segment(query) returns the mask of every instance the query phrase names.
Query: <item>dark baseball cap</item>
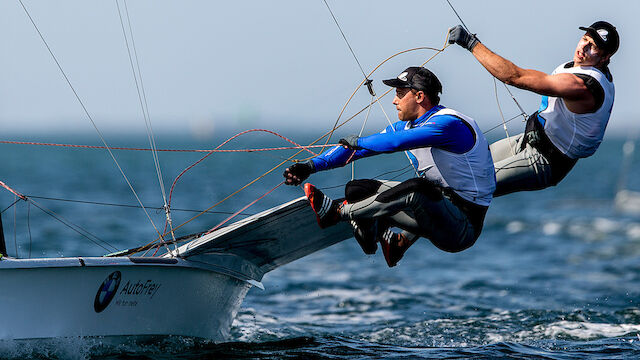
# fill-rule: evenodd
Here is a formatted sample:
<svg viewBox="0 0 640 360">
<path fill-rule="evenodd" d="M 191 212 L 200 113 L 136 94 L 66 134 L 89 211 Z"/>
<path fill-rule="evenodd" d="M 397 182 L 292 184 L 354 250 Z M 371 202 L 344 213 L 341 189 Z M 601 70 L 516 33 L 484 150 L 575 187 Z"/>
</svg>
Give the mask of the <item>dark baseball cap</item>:
<svg viewBox="0 0 640 360">
<path fill-rule="evenodd" d="M 619 35 L 617 31 L 615 26 L 605 21 L 597 21 L 588 27 L 579 27 L 579 29 L 586 31 L 594 40 L 598 48 L 605 50 L 609 54 L 613 55 L 617 51 L 619 47 Z"/>
<path fill-rule="evenodd" d="M 393 79 L 383 80 L 383 83 L 388 86 L 398 88 L 410 88 L 423 91 L 427 94 L 437 95 L 438 93 L 442 93 L 442 86 L 436 75 L 429 70 L 423 67 L 409 67 L 402 72 L 398 77 Z"/>
</svg>

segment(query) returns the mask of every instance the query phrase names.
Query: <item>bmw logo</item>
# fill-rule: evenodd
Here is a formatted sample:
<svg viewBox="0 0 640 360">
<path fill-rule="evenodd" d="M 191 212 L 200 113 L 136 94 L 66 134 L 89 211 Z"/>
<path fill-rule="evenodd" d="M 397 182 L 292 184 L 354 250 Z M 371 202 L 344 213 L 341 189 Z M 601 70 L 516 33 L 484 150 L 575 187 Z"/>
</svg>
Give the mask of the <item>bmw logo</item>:
<svg viewBox="0 0 640 360">
<path fill-rule="evenodd" d="M 120 284 L 121 278 L 121 274 L 119 271 L 115 271 L 106 278 L 100 286 L 96 294 L 94 302 L 94 310 L 98 313 L 102 312 L 110 303 L 114 297 L 117 291 Z"/>
</svg>

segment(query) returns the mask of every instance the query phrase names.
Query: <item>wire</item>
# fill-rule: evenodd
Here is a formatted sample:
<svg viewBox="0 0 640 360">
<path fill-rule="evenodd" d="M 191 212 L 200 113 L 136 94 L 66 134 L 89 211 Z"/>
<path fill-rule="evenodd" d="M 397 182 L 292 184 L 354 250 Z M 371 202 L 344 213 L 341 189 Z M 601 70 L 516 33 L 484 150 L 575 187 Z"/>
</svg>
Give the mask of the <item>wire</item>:
<svg viewBox="0 0 640 360">
<path fill-rule="evenodd" d="M 335 16 L 326 0 L 323 0 L 334 21 L 340 32 L 353 57 L 357 64 L 362 74 L 366 80 L 369 80 L 354 51 L 346 37 L 342 29 Z"/>
<path fill-rule="evenodd" d="M 131 44 L 130 49 L 121 11 L 118 0 L 116 0 L 116 4 L 126 46 L 133 76 L 136 87 L 141 108 L 147 132 L 147 135 L 152 152 L 152 156 L 163 200 L 166 222 L 172 230 L 172 224 L 169 205 L 167 204 L 167 200 L 164 182 L 161 169 L 152 126 L 148 107 L 148 103 L 144 86 L 143 79 L 136 47 L 126 0 L 123 0 Z M 171 234 L 175 241 L 174 233 L 171 231 Z M 134 65 L 133 58 L 135 58 L 135 68 Z M 131 48 L 133 48 L 133 57 L 132 55 Z"/>
<path fill-rule="evenodd" d="M 458 13 L 449 0 L 446 0 L 449 5 L 462 24 L 466 30 L 470 33 L 472 33 L 471 32 L 462 19 L 459 15 Z"/>
<path fill-rule="evenodd" d="M 13 206 L 21 200 L 23 199 L 17 198 L 16 199 L 16 200 L 0 212 L 1 215 L 3 213 L 7 210 Z"/>
<path fill-rule="evenodd" d="M 132 208 L 138 209 L 141 207 L 138 205 L 111 203 L 91 201 L 70 199 L 57 198 L 31 195 L 26 195 L 30 198 L 40 199 L 45 200 L 67 202 L 85 204 L 117 207 Z M 172 211 L 191 212 L 201 212 L 201 210 L 190 209 L 172 208 Z M 234 214 L 230 211 L 208 211 L 208 213 L 213 214 Z M 158 210 L 163 210 L 163 207 L 147 207 L 147 209 Z M 251 213 L 242 213 L 239 215 L 249 216 L 255 214 Z M 14 204 L 18 201 L 18 199 Z"/>
<path fill-rule="evenodd" d="M 29 239 L 29 246 L 28 257 L 30 260 L 32 253 L 32 238 L 30 222 L 30 212 L 31 204 L 29 201 L 27 204 L 27 224 Z"/>
<path fill-rule="evenodd" d="M 102 133 L 97 126 L 73 85 L 47 42 L 24 4 L 22 0 L 18 0 L 35 29 L 63 76 L 65 80 L 71 89 L 84 112 L 96 131 L 98 135 L 120 172 L 132 192 L 144 211 L 152 225 L 158 234 L 161 234 L 155 225 L 155 224 L 146 210 L 134 188 L 115 157 L 115 156 L 109 147 Z"/>
</svg>

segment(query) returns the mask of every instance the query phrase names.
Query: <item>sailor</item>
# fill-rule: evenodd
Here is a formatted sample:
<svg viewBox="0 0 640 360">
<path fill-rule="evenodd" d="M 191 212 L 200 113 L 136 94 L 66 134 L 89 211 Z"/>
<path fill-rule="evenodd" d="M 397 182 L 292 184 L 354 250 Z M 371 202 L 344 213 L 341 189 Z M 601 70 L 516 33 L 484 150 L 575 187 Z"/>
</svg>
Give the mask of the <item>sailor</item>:
<svg viewBox="0 0 640 360">
<path fill-rule="evenodd" d="M 460 25 L 449 30 L 449 43 L 455 43 L 469 50 L 475 57 L 491 74 L 504 83 L 542 95 L 542 100 L 538 111 L 529 116 L 524 133 L 501 140 L 491 145 L 491 151 L 495 164 L 497 187 L 494 197 L 525 190 L 537 190 L 556 185 L 565 177 L 579 159 L 593 155 L 601 143 L 614 103 L 614 86 L 612 76 L 608 68 L 611 56 L 619 49 L 619 36 L 615 27 L 606 21 L 598 21 L 587 27 L 579 27 L 586 32 L 579 41 L 573 55 L 573 61 L 564 63 L 557 67 L 551 75 L 536 70 L 520 68 L 508 60 L 494 53 L 482 44 L 474 34 L 470 34 Z"/>
<path fill-rule="evenodd" d="M 298 185 L 313 173 L 343 166 L 352 161 L 374 155 L 408 150 L 408 154 L 419 176 L 403 182 L 368 179 L 352 180 L 345 186 L 345 199 L 332 200 L 308 182 L 304 189 L 322 229 L 342 221 L 350 221 L 354 231 L 354 236 L 366 254 L 374 254 L 380 241 L 388 267 L 395 266 L 409 247 L 420 237 L 426 237 L 439 249 L 449 252 L 459 252 L 473 245 L 481 232 L 485 215 L 495 189 L 495 175 L 488 143 L 474 120 L 467 116 L 439 104 L 442 85 L 432 72 L 422 67 L 409 67 L 396 78 L 382 81 L 387 85 L 395 88 L 394 104 L 398 112 L 399 121 L 387 127 L 380 133 L 364 137 L 352 135 L 340 140 L 340 144 L 305 162 L 294 164 L 284 171 L 285 184 Z M 403 230 L 399 233 L 392 231 L 393 226 Z"/>
</svg>

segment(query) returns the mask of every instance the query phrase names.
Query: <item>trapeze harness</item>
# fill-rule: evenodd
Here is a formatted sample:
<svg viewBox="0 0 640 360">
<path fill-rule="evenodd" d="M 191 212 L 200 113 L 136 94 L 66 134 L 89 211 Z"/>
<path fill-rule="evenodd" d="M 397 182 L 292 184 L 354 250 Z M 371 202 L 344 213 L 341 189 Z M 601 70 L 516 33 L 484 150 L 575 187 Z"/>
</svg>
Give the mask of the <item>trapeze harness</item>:
<svg viewBox="0 0 640 360">
<path fill-rule="evenodd" d="M 540 107 L 535 113 L 528 117 L 522 149 L 528 144 L 535 148 L 548 160 L 551 167 L 551 182 L 556 185 L 571 169 L 579 158 L 584 158 L 593 155 L 602 141 L 610 116 L 614 102 L 615 90 L 610 72 L 606 68 L 605 73 L 594 67 L 573 67 L 574 62 L 568 62 L 557 67 L 552 74 L 567 73 L 574 74 L 583 80 L 585 84 L 596 100 L 596 110 L 590 113 L 578 114 L 571 112 L 566 106 L 562 98 L 556 97 L 543 96 Z"/>
</svg>

